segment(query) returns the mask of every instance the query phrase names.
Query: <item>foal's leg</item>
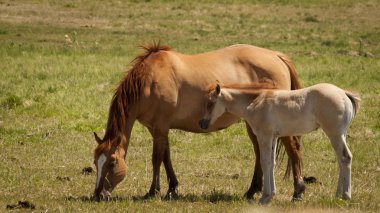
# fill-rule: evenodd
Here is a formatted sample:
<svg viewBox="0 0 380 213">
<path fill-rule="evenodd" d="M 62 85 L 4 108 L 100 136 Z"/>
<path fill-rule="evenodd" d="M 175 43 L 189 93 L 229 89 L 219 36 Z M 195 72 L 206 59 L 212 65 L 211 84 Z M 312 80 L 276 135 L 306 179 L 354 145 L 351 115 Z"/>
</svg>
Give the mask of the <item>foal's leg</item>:
<svg viewBox="0 0 380 213">
<path fill-rule="evenodd" d="M 302 198 L 302 194 L 305 190 L 305 185 L 302 176 L 301 158 L 300 149 L 300 137 L 294 136 L 289 136 L 287 137 L 282 137 L 281 139 L 287 153 L 290 159 L 292 167 L 293 175 L 294 187 L 293 200 L 301 200 Z"/>
<path fill-rule="evenodd" d="M 271 159 L 271 166 L 270 170 L 271 180 L 271 193 L 272 197 L 276 194 L 276 190 L 275 179 L 274 169 L 276 162 L 276 152 L 277 142 L 278 138 L 274 138 L 272 142 L 272 146 Z"/>
<path fill-rule="evenodd" d="M 258 135 L 258 141 L 260 152 L 260 161 L 263 173 L 264 179 L 263 193 L 261 198 L 260 201 L 261 204 L 265 204 L 269 203 L 272 198 L 272 189 L 271 184 L 272 186 L 271 180 L 274 180 L 271 173 L 272 161 L 272 156 L 271 156 L 273 144 L 272 145 L 273 139 L 273 137 L 269 136 L 270 137 L 263 135 Z"/>
<path fill-rule="evenodd" d="M 256 160 L 255 163 L 254 172 L 252 180 L 250 187 L 244 196 L 248 199 L 252 199 L 255 193 L 260 192 L 262 189 L 262 184 L 263 174 L 260 162 L 260 154 L 259 147 L 256 135 L 253 133 L 248 123 L 246 121 L 246 127 L 248 134 L 249 138 L 250 138 L 253 145 Z"/>
<path fill-rule="evenodd" d="M 346 140 L 345 134 L 340 134 L 342 135 L 333 136 L 329 136 L 330 141 L 333 147 L 336 154 L 339 166 L 339 174 L 338 185 L 336 195 L 337 197 L 341 197 L 344 199 L 351 199 L 351 173 L 352 155 L 347 145 Z"/>
</svg>

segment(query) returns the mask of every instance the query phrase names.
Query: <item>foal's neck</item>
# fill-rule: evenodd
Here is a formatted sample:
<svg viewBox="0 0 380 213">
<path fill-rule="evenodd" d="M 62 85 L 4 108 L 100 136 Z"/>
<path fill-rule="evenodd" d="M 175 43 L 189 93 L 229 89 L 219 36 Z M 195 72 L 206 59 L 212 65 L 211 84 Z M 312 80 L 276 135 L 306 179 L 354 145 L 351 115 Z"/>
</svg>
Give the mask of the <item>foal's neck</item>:
<svg viewBox="0 0 380 213">
<path fill-rule="evenodd" d="M 263 90 L 243 90 L 227 88 L 224 91 L 223 96 L 226 107 L 227 110 L 232 113 L 238 116 L 242 117 L 245 115 L 247 107 L 258 97 L 262 94 Z"/>
</svg>

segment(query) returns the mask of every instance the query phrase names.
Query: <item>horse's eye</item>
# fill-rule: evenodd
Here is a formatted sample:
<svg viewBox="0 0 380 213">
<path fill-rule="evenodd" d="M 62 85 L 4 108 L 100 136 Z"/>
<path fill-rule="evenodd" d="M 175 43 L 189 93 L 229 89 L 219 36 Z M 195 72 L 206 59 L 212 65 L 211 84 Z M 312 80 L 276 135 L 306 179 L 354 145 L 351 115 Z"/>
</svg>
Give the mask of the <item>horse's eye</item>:
<svg viewBox="0 0 380 213">
<path fill-rule="evenodd" d="M 109 167 L 112 168 L 116 165 L 116 161 L 112 161 L 111 163 L 110 161 Z"/>
<path fill-rule="evenodd" d="M 111 161 L 109 165 L 110 168 L 116 167 L 114 166 L 117 165 L 117 159 L 115 159 Z"/>
</svg>

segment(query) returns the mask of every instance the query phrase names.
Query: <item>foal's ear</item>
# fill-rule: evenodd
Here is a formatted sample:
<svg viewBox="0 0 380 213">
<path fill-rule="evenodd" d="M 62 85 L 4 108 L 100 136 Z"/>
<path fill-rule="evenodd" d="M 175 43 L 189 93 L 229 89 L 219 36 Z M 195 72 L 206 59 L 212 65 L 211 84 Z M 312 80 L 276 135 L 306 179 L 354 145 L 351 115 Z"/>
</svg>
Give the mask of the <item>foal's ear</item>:
<svg viewBox="0 0 380 213">
<path fill-rule="evenodd" d="M 93 132 L 94 134 L 95 139 L 98 144 L 101 144 L 102 142 L 102 141 L 95 132 Z"/>
<path fill-rule="evenodd" d="M 221 90 L 221 88 L 219 84 L 217 84 L 215 90 L 218 96 L 220 94 Z"/>
</svg>

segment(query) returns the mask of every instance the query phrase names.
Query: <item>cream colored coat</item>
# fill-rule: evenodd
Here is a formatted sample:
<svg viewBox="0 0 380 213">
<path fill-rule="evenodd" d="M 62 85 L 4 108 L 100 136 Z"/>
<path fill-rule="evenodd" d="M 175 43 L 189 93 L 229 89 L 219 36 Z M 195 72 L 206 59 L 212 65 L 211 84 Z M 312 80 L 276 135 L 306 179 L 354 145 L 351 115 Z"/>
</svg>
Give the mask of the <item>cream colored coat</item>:
<svg viewBox="0 0 380 213">
<path fill-rule="evenodd" d="M 230 87 L 220 89 L 219 85 L 209 95 L 209 108 L 200 123 L 203 123 L 203 128 L 213 124 L 218 117 L 227 111 L 245 119 L 249 124 L 258 139 L 260 152 L 260 161 L 263 169 L 264 179 L 264 188 L 262 197 L 260 202 L 265 203 L 269 202 L 276 191 L 275 186 L 274 175 L 275 153 L 278 137 L 289 135 L 303 135 L 319 128 L 323 130 L 329 138 L 337 156 L 340 170 L 338 183 L 337 196 L 341 196 L 345 199 L 351 199 L 351 163 L 352 155 L 346 143 L 346 132 L 358 109 L 360 98 L 352 93 L 343 90 L 331 84 L 322 83 L 303 89 L 288 91 L 284 90 L 262 89 L 250 90 Z"/>
</svg>

